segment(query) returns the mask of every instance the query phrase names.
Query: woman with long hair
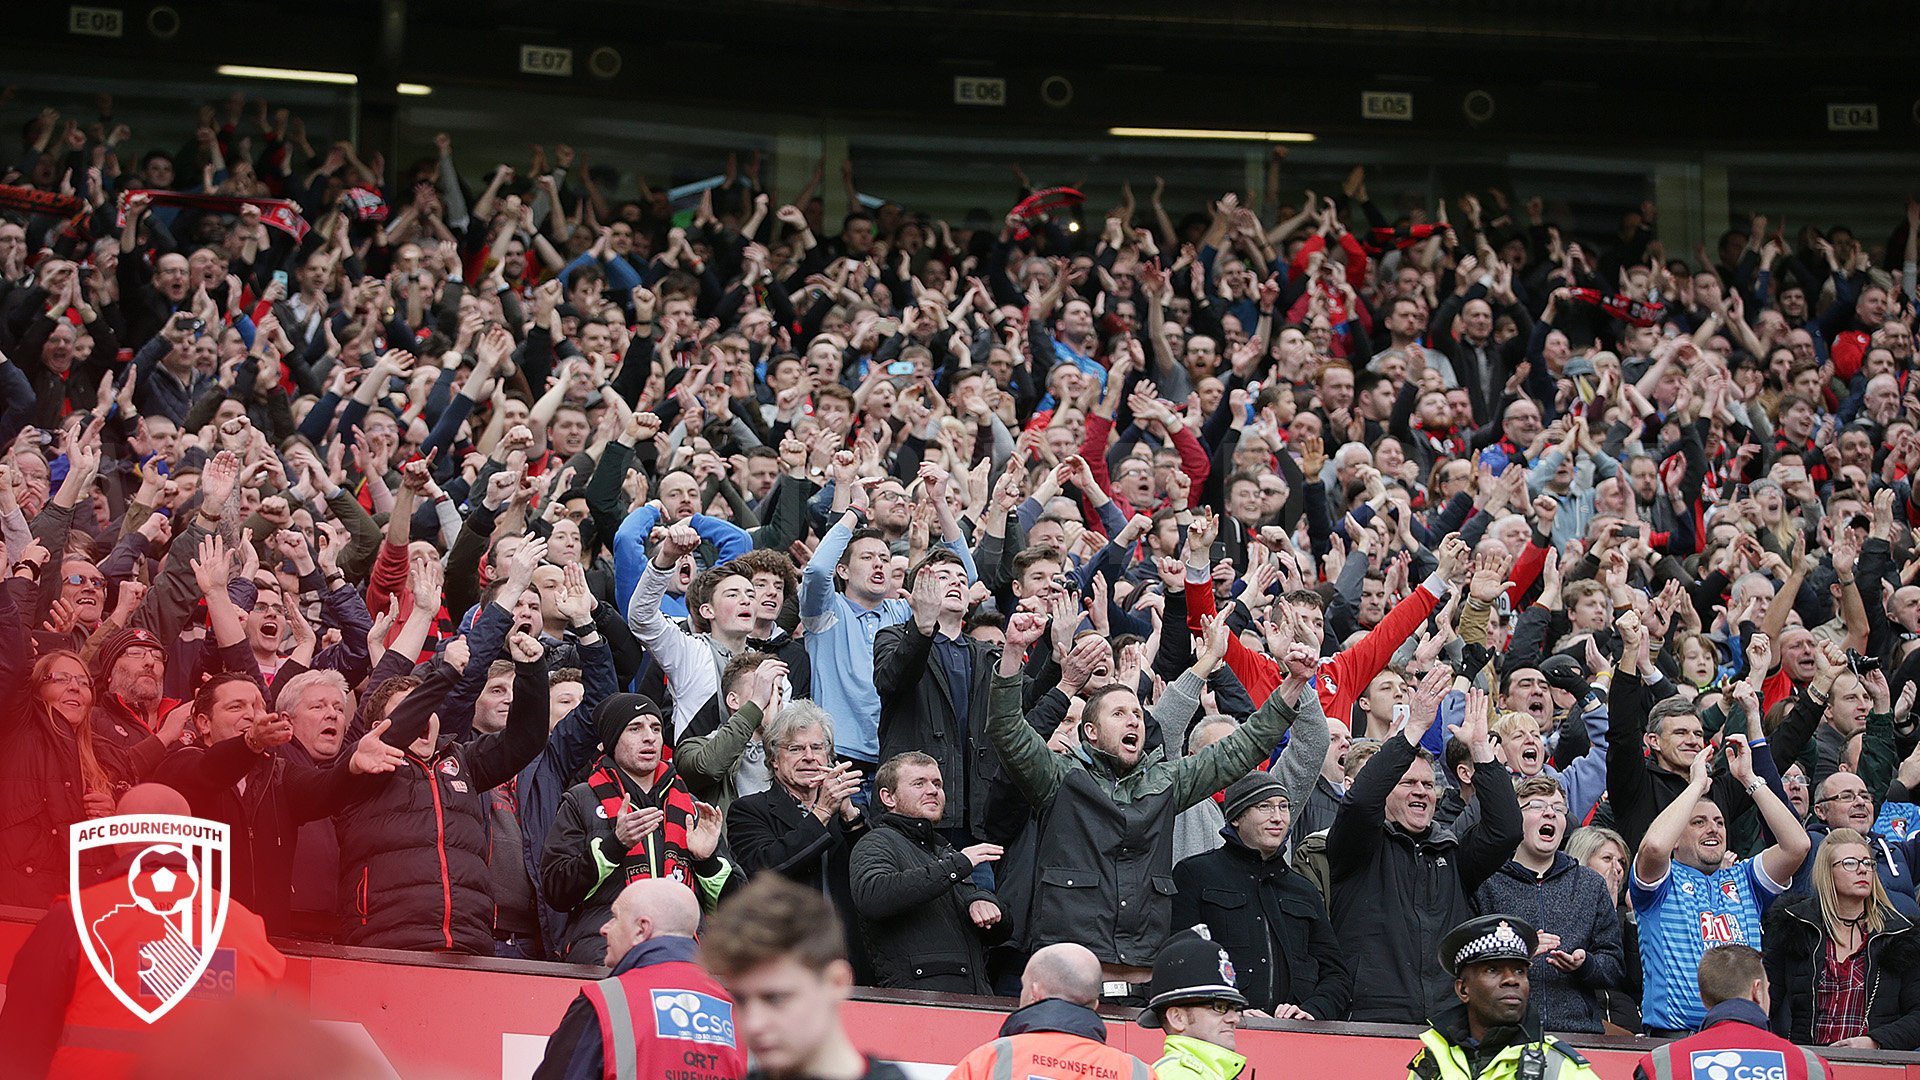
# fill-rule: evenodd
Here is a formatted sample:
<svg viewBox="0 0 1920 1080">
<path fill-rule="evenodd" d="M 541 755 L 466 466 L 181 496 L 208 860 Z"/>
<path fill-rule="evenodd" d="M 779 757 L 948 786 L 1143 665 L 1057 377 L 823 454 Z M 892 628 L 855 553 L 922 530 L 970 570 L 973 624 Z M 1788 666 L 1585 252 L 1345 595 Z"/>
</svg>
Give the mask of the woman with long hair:
<svg viewBox="0 0 1920 1080">
<path fill-rule="evenodd" d="M 1775 1033 L 1805 1045 L 1910 1050 L 1920 1047 L 1920 929 L 1891 906 L 1866 838 L 1853 829 L 1833 829 L 1813 856 L 1813 895 L 1776 902 L 1763 923 L 1766 962 L 1771 990 L 1771 1026 Z"/>
<path fill-rule="evenodd" d="M 78 654 L 67 650 L 52 651 L 27 666 L 25 640 L 0 643 L 0 692 L 7 702 L 0 706 L 0 868 L 0 902 L 41 908 L 69 890 L 69 828 L 73 823 L 110 813 L 117 794 L 127 783 L 125 764 L 112 744 L 95 739 L 91 720 L 95 694 L 92 677 Z M 0 624 L 24 629 L 26 620 L 8 612 L 12 606 L 0 600 Z M 97 865 L 82 866 L 82 885 L 92 884 Z M 23 629 L 5 637 L 26 637 Z"/>
</svg>

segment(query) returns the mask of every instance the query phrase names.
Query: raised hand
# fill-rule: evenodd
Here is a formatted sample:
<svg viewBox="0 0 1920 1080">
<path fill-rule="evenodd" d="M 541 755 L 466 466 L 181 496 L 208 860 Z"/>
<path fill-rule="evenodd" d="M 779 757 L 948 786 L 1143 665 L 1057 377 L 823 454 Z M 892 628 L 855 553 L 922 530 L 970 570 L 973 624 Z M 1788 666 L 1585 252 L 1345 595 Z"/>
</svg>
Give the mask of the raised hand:
<svg viewBox="0 0 1920 1080">
<path fill-rule="evenodd" d="M 563 567 L 563 582 L 554 603 L 557 611 L 571 626 L 579 626 L 589 622 L 592 618 L 596 603 L 588 587 L 584 568 L 577 562 L 570 562 Z"/>
</svg>

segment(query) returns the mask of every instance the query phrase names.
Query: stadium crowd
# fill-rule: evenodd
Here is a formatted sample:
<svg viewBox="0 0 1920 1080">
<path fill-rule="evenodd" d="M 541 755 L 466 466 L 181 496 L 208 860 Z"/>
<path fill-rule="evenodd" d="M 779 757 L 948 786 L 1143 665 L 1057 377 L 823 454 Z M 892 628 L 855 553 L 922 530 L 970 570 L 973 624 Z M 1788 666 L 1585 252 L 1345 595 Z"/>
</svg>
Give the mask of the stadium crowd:
<svg viewBox="0 0 1920 1080">
<path fill-rule="evenodd" d="M 1276 154 L 1266 189 L 1180 209 L 1126 190 L 1110 211 L 1061 192 L 958 224 L 860 196 L 852 162 L 838 178 L 860 210 L 824 222 L 820 185 L 774 193 L 745 155 L 696 200 L 612 197 L 609 173 L 559 145 L 524 168 L 459 169 L 448 136 L 403 166 L 312 142 L 295 116 L 238 98 L 206 109 L 188 146 L 154 150 L 112 117 L 31 116 L 0 193 L 0 691 L 0 903 L 44 907 L 68 891 L 68 828 L 152 782 L 235 828 L 234 895 L 282 938 L 606 964 L 615 897 L 635 879 L 678 879 L 710 909 L 749 878 L 779 874 L 831 898 L 862 984 L 971 993 L 1015 990 L 1027 956 L 1068 941 L 1092 949 L 1105 1001 L 1140 1004 L 1161 944 L 1198 922 L 1229 952 L 1250 1008 L 1281 1018 L 1422 1023 L 1453 996 L 1441 938 L 1478 914 L 1511 914 L 1538 929 L 1532 1008 L 1551 1031 L 1685 1033 L 1703 1023 L 1695 969 L 1709 947 L 1745 943 L 1766 958 L 1773 1030 L 1804 1044 L 1920 1049 L 1919 551 L 1920 394 L 1913 338 L 1920 205 L 1879 238 L 1755 217 L 1693 254 L 1665 250 L 1650 202 L 1601 235 L 1577 234 L 1524 192 L 1477 191 L 1398 217 L 1370 201 L 1365 170 L 1296 200 Z"/>
</svg>

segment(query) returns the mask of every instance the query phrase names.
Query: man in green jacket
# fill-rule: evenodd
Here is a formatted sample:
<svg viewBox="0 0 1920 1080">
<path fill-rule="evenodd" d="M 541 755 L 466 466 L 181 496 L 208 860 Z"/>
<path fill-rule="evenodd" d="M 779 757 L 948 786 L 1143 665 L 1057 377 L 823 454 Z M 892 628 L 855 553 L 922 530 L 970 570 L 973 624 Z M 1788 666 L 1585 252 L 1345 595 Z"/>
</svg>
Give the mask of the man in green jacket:
<svg viewBox="0 0 1920 1080">
<path fill-rule="evenodd" d="M 1047 623 L 1041 615 L 1023 612 L 1013 615 L 991 691 L 987 733 L 1009 775 L 1039 814 L 1034 890 L 1025 943 L 1029 949 L 1076 941 L 1089 947 L 1103 963 L 1103 999 L 1142 1004 L 1154 956 L 1171 931 L 1173 827 L 1175 816 L 1263 763 L 1295 719 L 1295 705 L 1317 667 L 1312 648 L 1298 643 L 1286 652 L 1287 679 L 1242 727 L 1197 755 L 1168 761 L 1161 750 L 1146 751 L 1146 712 L 1132 686 L 1088 687 L 1078 725 L 1079 746 L 1056 753 L 1022 716 L 1022 672 L 1028 647 L 1041 637 Z M 1179 738 L 1198 703 L 1201 685 L 1223 662 L 1229 634 L 1225 613 L 1206 624 L 1205 639 L 1192 667 L 1166 689 L 1153 714 L 1170 741 Z"/>
<path fill-rule="evenodd" d="M 1236 1050 L 1236 1028 L 1248 1002 L 1237 988 L 1236 975 L 1226 950 L 1208 936 L 1205 924 L 1182 931 L 1164 945 L 1155 959 L 1148 1006 L 1136 1018 L 1141 1027 L 1165 1029 L 1163 1056 L 1153 1065 L 1157 1080 L 1235 1080 L 1244 1070 L 1248 1060 Z"/>
</svg>

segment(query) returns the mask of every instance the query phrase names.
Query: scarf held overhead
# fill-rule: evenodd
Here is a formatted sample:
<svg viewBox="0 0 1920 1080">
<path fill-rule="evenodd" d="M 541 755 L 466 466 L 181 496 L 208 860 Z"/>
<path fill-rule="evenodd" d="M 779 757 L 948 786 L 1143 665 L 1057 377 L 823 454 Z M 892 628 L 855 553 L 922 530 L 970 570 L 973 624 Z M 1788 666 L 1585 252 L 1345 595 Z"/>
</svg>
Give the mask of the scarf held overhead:
<svg viewBox="0 0 1920 1080">
<path fill-rule="evenodd" d="M 290 236 L 297 242 L 302 241 L 311 228 L 302 216 L 299 206 L 290 200 L 202 194 L 148 189 L 137 189 L 123 192 L 118 205 L 118 224 L 124 227 L 128 202 L 134 195 L 146 195 L 153 206 L 172 206 L 228 214 L 237 214 L 244 206 L 251 205 L 259 208 L 263 223 Z"/>
</svg>

